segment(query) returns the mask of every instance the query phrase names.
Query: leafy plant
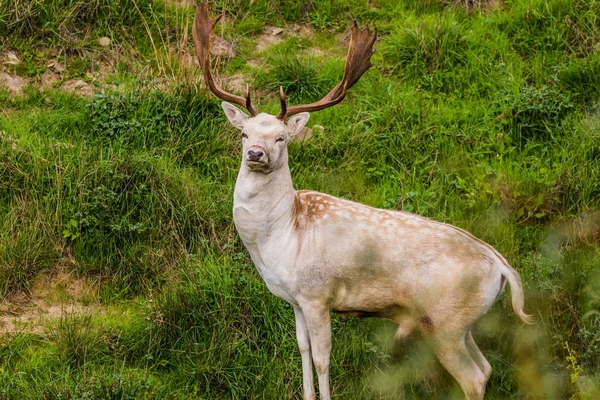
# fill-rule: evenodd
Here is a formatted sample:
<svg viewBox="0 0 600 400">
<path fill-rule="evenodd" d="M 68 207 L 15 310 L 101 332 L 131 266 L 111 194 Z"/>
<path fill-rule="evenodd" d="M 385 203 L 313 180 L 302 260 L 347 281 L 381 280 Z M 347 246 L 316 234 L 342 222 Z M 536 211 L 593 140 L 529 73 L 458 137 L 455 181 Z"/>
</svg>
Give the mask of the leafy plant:
<svg viewBox="0 0 600 400">
<path fill-rule="evenodd" d="M 62 232 L 63 236 L 63 238 L 68 239 L 72 241 L 76 239 L 79 235 L 78 223 L 75 219 L 70 219 L 65 226 L 65 227 Z"/>
</svg>

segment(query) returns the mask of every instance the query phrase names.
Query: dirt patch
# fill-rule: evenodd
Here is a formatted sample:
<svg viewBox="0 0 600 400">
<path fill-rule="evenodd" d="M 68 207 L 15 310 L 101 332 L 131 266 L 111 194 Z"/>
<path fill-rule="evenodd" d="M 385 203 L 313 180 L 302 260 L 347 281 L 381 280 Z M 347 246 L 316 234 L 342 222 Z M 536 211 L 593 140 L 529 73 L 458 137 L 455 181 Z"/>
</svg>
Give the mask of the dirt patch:
<svg viewBox="0 0 600 400">
<path fill-rule="evenodd" d="M 269 26 L 264 28 L 262 35 L 261 33 L 257 38 L 257 44 L 255 48 L 256 52 L 261 52 L 265 50 L 271 46 L 282 42 L 285 35 L 285 29 Z"/>
<path fill-rule="evenodd" d="M 105 79 L 111 74 L 117 73 L 117 69 L 115 65 L 117 63 L 103 60 L 98 62 L 98 67 L 96 71 L 99 75 L 101 78 Z"/>
<path fill-rule="evenodd" d="M 78 278 L 61 270 L 46 274 L 40 275 L 34 283 L 30 294 L 21 292 L 14 295 L 0 303 L 0 336 L 22 332 L 33 333 L 44 333 L 49 322 L 71 314 L 96 314 L 104 312 L 102 308 L 96 301 L 98 288 L 97 283 L 85 278 Z"/>
<path fill-rule="evenodd" d="M 294 24 L 292 31 L 295 35 L 300 36 L 305 38 L 314 39 L 315 37 L 315 33 L 314 28 L 310 25 L 308 25 Z"/>
<path fill-rule="evenodd" d="M 282 28 L 270 26 L 266 26 L 263 30 L 263 33 L 257 37 L 257 44 L 255 48 L 256 52 L 261 52 L 273 45 L 280 44 L 286 37 L 293 36 L 314 39 L 315 37 L 314 29 L 310 26 L 298 24 L 294 24 L 291 28 Z"/>
<path fill-rule="evenodd" d="M 106 83 L 109 76 L 116 73 L 117 69 L 116 70 L 115 64 L 105 60 L 101 60 L 97 62 L 95 67 L 85 73 L 85 77 L 87 77 L 92 84 L 88 84 L 91 89 L 93 95 L 94 89 L 94 84 L 98 84 L 99 87 L 114 87 L 114 85 L 107 85 Z M 83 95 L 88 95 L 84 93 Z"/>
<path fill-rule="evenodd" d="M 214 57 L 231 58 L 235 56 L 235 46 L 231 43 L 224 39 L 220 37 L 216 36 L 217 37 L 213 37 L 211 49 L 211 55 Z"/>
<path fill-rule="evenodd" d="M 60 75 L 48 69 L 48 70 L 44 71 L 40 76 L 40 87 L 42 90 L 50 88 L 54 86 L 55 82 L 58 82 L 60 79 Z"/>
<path fill-rule="evenodd" d="M 187 7 L 192 6 L 196 3 L 195 2 L 194 0 L 164 0 L 164 1 L 167 5 L 171 5 L 179 7 Z"/>
<path fill-rule="evenodd" d="M 85 315 L 96 314 L 102 311 L 97 307 L 89 305 L 73 304 L 64 303 L 59 305 L 41 306 L 34 304 L 28 306 L 26 310 L 14 313 L 1 311 L 4 307 L 0 305 L 0 313 L 4 313 L 0 317 L 0 337 L 7 334 L 24 333 L 34 333 L 41 334 L 46 331 L 46 326 L 52 321 L 70 315 Z"/>
<path fill-rule="evenodd" d="M 83 96 L 90 97 L 94 95 L 94 89 L 91 85 L 80 79 L 71 79 L 73 80 L 68 80 L 62 83 L 60 87 L 64 91 L 72 93 Z"/>
<path fill-rule="evenodd" d="M 9 51 L 3 54 L 0 54 L 0 63 L 4 65 L 16 65 L 20 64 L 21 60 L 20 59 L 16 53 L 12 51 Z"/>
<path fill-rule="evenodd" d="M 55 58 L 48 60 L 48 62 L 46 63 L 46 67 L 56 72 L 60 73 L 65 71 L 65 67 L 56 59 Z"/>
<path fill-rule="evenodd" d="M 5 87 L 10 92 L 14 94 L 14 95 L 18 95 L 22 94 L 24 86 L 28 85 L 28 81 L 27 81 L 19 76 L 6 73 L 2 72 L 0 75 L 0 87 Z"/>
<path fill-rule="evenodd" d="M 245 74 L 239 73 L 240 74 L 235 74 L 228 77 L 224 77 L 222 80 L 222 84 L 224 84 L 230 92 L 234 93 L 238 93 L 245 94 L 246 92 L 246 86 L 249 82 L 248 78 Z"/>
</svg>

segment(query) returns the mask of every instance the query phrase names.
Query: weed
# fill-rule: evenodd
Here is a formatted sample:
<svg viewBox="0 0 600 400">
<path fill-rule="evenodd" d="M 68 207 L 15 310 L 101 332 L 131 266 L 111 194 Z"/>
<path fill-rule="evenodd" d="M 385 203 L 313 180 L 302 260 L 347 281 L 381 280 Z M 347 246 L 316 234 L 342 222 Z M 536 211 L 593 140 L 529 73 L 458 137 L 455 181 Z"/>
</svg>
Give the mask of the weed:
<svg viewBox="0 0 600 400">
<path fill-rule="evenodd" d="M 527 86 L 522 88 L 518 98 L 512 98 L 508 97 L 504 100 L 511 116 L 511 121 L 506 124 L 511 127 L 517 142 L 530 139 L 546 140 L 553 137 L 556 133 L 561 132 L 561 124 L 565 123 L 565 118 L 574 107 L 568 96 L 560 92 L 556 89 L 558 82 L 558 78 L 554 77 L 552 84 L 546 84 L 539 88 Z"/>
<path fill-rule="evenodd" d="M 98 346 L 97 337 L 92 334 L 91 316 L 87 315 L 79 317 L 72 315 L 66 314 L 59 319 L 57 327 L 51 334 L 52 339 L 57 342 L 57 355 L 61 363 L 63 363 L 73 368 L 82 368 L 89 358 L 93 358 L 98 350 Z"/>
<path fill-rule="evenodd" d="M 432 73 L 438 70 L 444 70 L 452 68 L 459 68 L 464 61 L 467 44 L 463 36 L 464 27 L 456 19 L 446 18 L 440 21 L 422 21 L 412 29 L 401 29 L 394 33 L 387 41 L 382 53 L 387 62 L 401 68 L 412 77 L 419 77 L 427 73 Z"/>
<path fill-rule="evenodd" d="M 314 58 L 303 59 L 297 56 L 285 56 L 273 58 L 273 65 L 278 65 L 264 78 L 258 81 L 271 91 L 277 91 L 279 87 L 283 87 L 285 93 L 293 102 L 309 102 L 324 97 L 328 92 L 336 83 L 337 76 L 333 75 L 335 71 L 331 64 L 324 66 Z"/>
</svg>

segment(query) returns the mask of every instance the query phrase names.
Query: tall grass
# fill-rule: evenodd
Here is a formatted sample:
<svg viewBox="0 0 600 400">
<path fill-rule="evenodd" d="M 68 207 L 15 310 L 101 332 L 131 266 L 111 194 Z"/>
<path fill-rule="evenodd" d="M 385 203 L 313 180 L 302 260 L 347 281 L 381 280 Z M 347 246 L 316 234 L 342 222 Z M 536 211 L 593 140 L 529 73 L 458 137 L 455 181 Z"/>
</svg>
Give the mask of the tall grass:
<svg viewBox="0 0 600 400">
<path fill-rule="evenodd" d="M 342 77 L 345 13 L 380 27 L 374 66 L 355 86 L 341 105 L 311 115 L 311 122 L 326 127 L 308 141 L 290 146 L 290 164 L 296 187 L 314 189 L 384 208 L 406 210 L 465 228 L 497 248 L 521 274 L 525 286 L 527 311 L 535 315 L 536 325 L 524 328 L 512 313 L 508 294 L 476 327 L 476 339 L 494 369 L 488 387 L 488 398 L 597 398 L 600 361 L 600 277 L 599 252 L 600 154 L 598 147 L 600 116 L 598 1 L 507 0 L 501 9 L 476 8 L 466 11 L 451 1 L 383 1 L 370 2 L 222 1 L 212 7 L 226 15 L 223 36 L 238 44 L 231 68 L 222 61 L 218 68 L 243 73 L 261 89 L 274 92 L 283 85 L 293 102 L 315 101 Z M 300 398 L 301 374 L 291 308 L 268 292 L 238 239 L 231 222 L 231 199 L 239 158 L 239 136 L 224 120 L 217 101 L 183 77 L 158 90 L 135 71 L 122 70 L 118 78 L 127 81 L 124 90 L 105 89 L 88 99 L 51 90 L 28 89 L 22 98 L 0 89 L 0 293 L 4 300 L 33 289 L 34 279 L 58 267 L 96 279 L 100 288 L 97 314 L 63 316 L 39 333 L 24 332 L 3 336 L 0 348 L 0 398 L 175 398 Z M 188 74 L 169 52 L 185 38 L 192 10 L 150 1 L 56 1 L 0 2 L 0 46 L 24 54 L 26 44 L 35 42 L 43 56 L 50 46 L 67 46 L 78 60 L 100 50 L 92 43 L 100 35 L 109 35 L 125 49 L 144 43 L 155 74 Z M 335 398 L 461 398 L 460 391 L 416 335 L 396 347 L 391 341 L 395 325 L 386 321 L 333 318 L 332 386 Z M 265 24 L 285 25 L 297 21 L 312 25 L 316 39 L 285 37 L 281 43 L 257 54 L 252 45 Z M 276 110 L 276 96 L 264 96 L 266 110 Z M 313 46 L 322 49 L 323 56 L 309 55 Z M 45 59 L 30 61 L 41 71 Z"/>
</svg>

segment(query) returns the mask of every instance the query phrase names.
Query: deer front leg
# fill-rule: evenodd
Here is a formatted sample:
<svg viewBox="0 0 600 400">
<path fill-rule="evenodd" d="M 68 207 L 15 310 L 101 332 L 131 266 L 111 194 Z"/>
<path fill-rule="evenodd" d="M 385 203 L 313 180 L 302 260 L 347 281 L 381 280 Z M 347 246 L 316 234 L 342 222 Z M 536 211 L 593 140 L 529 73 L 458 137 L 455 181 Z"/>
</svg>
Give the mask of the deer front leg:
<svg viewBox="0 0 600 400">
<path fill-rule="evenodd" d="M 315 400 L 315 390 L 313 378 L 313 366 L 312 362 L 310 341 L 309 337 L 309 333 L 305 319 L 301 309 L 297 306 L 293 306 L 295 315 L 297 343 L 301 354 L 302 362 L 303 390 L 303 396 L 304 400 Z"/>
<path fill-rule="evenodd" d="M 330 400 L 329 376 L 329 372 L 331 345 L 331 321 L 330 310 L 322 304 L 312 304 L 306 305 L 302 304 L 302 312 L 308 329 L 312 358 L 318 377 L 320 400 Z"/>
</svg>

